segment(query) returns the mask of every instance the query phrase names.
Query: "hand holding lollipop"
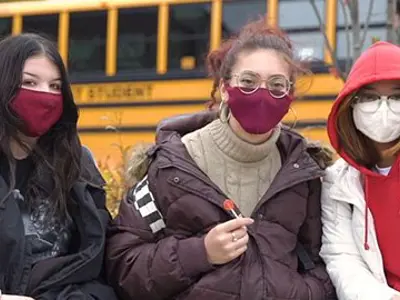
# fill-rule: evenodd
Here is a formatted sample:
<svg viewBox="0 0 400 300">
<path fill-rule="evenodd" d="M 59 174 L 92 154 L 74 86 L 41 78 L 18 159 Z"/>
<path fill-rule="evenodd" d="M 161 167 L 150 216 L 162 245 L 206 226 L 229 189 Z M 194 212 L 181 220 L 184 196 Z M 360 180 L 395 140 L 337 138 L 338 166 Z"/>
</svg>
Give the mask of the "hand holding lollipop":
<svg viewBox="0 0 400 300">
<path fill-rule="evenodd" d="M 233 217 L 234 219 L 218 225 L 212 229 L 210 231 L 206 236 L 204 241 L 208 259 L 210 263 L 218 265 L 227 263 L 238 257 L 246 251 L 249 238 L 246 226 L 251 224 L 255 221 L 249 218 L 244 218 L 235 204 L 232 200 L 226 199 L 223 205 L 225 210 L 229 212 Z"/>
</svg>

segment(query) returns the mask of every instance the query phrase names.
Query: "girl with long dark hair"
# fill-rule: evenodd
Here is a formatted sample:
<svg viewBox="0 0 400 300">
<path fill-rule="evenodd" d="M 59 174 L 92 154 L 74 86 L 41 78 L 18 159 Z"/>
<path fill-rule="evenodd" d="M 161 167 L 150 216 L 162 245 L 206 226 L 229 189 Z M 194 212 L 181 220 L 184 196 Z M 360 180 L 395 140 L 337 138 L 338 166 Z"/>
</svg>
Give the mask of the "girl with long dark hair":
<svg viewBox="0 0 400 300">
<path fill-rule="evenodd" d="M 110 216 L 105 206 L 105 193 L 102 187 L 104 182 L 87 150 L 81 146 L 77 131 L 78 109 L 74 102 L 65 67 L 55 45 L 41 36 L 30 34 L 24 34 L 5 38 L 0 43 L 0 289 L 3 293 L 0 300 L 13 299 L 32 299 L 24 297 L 13 298 L 9 295 L 23 295 L 42 300 L 67 299 L 116 299 L 113 290 L 101 281 L 105 236 L 105 232 Z"/>
</svg>

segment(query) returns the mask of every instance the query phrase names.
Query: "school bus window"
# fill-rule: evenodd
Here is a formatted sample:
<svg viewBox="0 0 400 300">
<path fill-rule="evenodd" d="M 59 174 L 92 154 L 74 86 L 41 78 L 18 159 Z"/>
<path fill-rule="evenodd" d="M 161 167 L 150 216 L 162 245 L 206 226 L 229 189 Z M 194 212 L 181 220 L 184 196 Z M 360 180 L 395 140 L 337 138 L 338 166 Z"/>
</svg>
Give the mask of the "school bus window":
<svg viewBox="0 0 400 300">
<path fill-rule="evenodd" d="M 347 52 L 347 40 L 345 31 L 342 30 L 337 32 L 337 57 L 340 59 L 346 59 L 349 57 L 351 58 L 353 54 L 353 50 L 352 35 L 349 36 L 350 40 L 350 48 L 349 46 L 350 53 Z M 386 35 L 387 31 L 385 26 L 374 28 L 369 28 L 367 32 L 365 41 L 361 51 L 365 51 L 368 47 L 372 45 L 375 39 L 380 40 L 386 40 Z"/>
<path fill-rule="evenodd" d="M 58 14 L 53 14 L 51 15 L 43 15 L 27 16 L 23 17 L 23 32 L 37 33 L 57 43 L 58 37 Z"/>
<path fill-rule="evenodd" d="M 324 45 L 324 40 L 323 36 L 318 32 L 293 32 L 290 34 L 290 38 L 293 44 L 294 48 L 294 52 L 296 59 L 302 61 L 317 60 L 321 60 L 324 55 L 324 48 L 320 45 Z"/>
<path fill-rule="evenodd" d="M 140 69 L 156 69 L 157 43 L 157 34 L 158 12 L 157 7 L 148 7 L 146 8 L 124 9 L 119 10 L 119 22 L 117 67 L 118 71 L 134 71 Z"/>
<path fill-rule="evenodd" d="M 279 26 L 285 29 L 302 28 L 307 28 L 312 29 L 319 28 L 318 18 L 317 18 L 312 7 L 309 3 L 309 0 L 280 0 L 279 3 Z M 316 0 L 315 2 L 316 4 L 323 21 L 325 18 L 325 0 Z M 301 17 L 299 17 L 299 12 L 301 12 Z"/>
<path fill-rule="evenodd" d="M 208 3 L 197 3 L 193 4 L 174 5 L 170 6 L 169 33 L 169 45 L 168 56 L 169 60 L 168 64 L 170 69 L 181 69 L 181 62 L 184 57 L 193 57 L 195 60 L 195 69 L 200 69 L 204 68 L 204 59 L 209 47 L 210 29 L 210 15 L 211 5 Z"/>
<path fill-rule="evenodd" d="M 93 12 L 76 12 L 70 14 L 69 50 L 68 62 L 69 73 L 74 73 L 105 72 L 106 33 L 107 19 L 107 15 L 106 11 L 97 11 Z"/>
<path fill-rule="evenodd" d="M 249 22 L 257 19 L 260 17 L 265 15 L 267 11 L 266 2 L 268 1 L 262 0 L 234 0 L 230 1 L 223 1 L 223 11 L 222 34 L 223 38 L 227 38 L 233 34 L 238 32 L 242 26 Z"/>
<path fill-rule="evenodd" d="M 0 38 L 1 38 L 10 34 L 11 34 L 12 26 L 12 19 L 10 18 L 0 18 Z"/>
<path fill-rule="evenodd" d="M 324 55 L 324 40 L 323 35 L 320 30 L 318 19 L 313 9 L 308 0 L 281 0 L 279 3 L 279 26 L 288 34 L 290 39 L 294 42 L 295 52 L 298 58 L 302 60 L 315 60 L 319 61 L 323 59 Z M 315 2 L 322 20 L 325 20 L 325 0 L 317 0 Z M 301 17 L 299 17 L 299 12 L 301 12 Z"/>
</svg>

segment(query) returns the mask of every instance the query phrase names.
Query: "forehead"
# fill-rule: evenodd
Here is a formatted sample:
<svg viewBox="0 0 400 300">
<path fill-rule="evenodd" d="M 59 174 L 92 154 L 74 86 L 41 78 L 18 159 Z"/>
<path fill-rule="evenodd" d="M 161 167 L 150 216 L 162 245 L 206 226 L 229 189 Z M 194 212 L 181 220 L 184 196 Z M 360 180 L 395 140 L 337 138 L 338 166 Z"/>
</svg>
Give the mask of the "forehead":
<svg viewBox="0 0 400 300">
<path fill-rule="evenodd" d="M 244 71 L 250 71 L 255 72 L 266 78 L 272 75 L 283 75 L 289 78 L 290 76 L 290 67 L 283 57 L 274 50 L 259 49 L 252 51 L 244 52 L 239 54 L 236 63 L 232 69 L 232 73 L 240 73 Z"/>
<path fill-rule="evenodd" d="M 28 58 L 25 62 L 23 72 L 25 72 L 36 75 L 37 76 L 47 80 L 52 80 L 60 77 L 60 73 L 58 67 L 50 60 L 45 56 L 39 55 L 41 56 L 35 56 Z"/>
</svg>

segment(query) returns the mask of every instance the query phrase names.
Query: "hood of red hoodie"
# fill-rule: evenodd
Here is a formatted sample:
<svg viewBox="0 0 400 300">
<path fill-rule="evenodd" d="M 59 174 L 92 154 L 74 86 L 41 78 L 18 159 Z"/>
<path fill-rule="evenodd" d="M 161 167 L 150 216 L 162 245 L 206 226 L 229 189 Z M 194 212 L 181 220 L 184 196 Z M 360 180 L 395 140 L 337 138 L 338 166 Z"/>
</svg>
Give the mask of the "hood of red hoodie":
<svg viewBox="0 0 400 300">
<path fill-rule="evenodd" d="M 354 162 L 339 146 L 339 141 L 336 129 L 337 114 L 341 104 L 348 96 L 358 91 L 361 87 L 378 81 L 387 80 L 400 80 L 400 47 L 387 42 L 377 42 L 370 47 L 364 52 L 362 54 L 354 64 L 342 90 L 337 97 L 333 105 L 328 118 L 327 127 L 328 135 L 332 145 L 339 155 L 351 165 L 364 174 L 370 176 L 380 176 L 380 175 Z"/>
</svg>

